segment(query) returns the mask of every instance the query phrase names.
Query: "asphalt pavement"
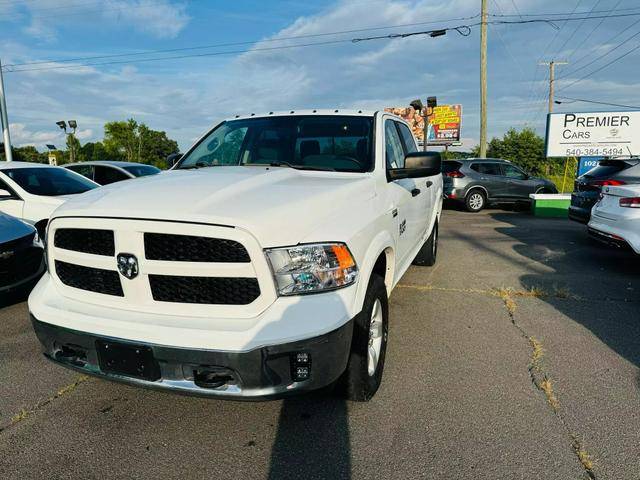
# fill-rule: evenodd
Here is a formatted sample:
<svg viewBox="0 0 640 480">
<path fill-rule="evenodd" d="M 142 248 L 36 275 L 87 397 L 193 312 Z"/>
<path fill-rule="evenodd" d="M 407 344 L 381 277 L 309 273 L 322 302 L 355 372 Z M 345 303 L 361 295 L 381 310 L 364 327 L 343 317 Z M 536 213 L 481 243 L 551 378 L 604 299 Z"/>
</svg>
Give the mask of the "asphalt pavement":
<svg viewBox="0 0 640 480">
<path fill-rule="evenodd" d="M 138 389 L 83 376 L 44 361 L 29 322 L 24 301 L 0 309 L 0 479 L 71 478 L 370 479 L 640 479 L 640 298 L 640 261 L 632 253 L 602 247 L 588 240 L 585 227 L 563 219 L 541 219 L 522 213 L 492 209 L 476 214 L 450 210 L 443 212 L 438 263 L 435 267 L 411 267 L 390 299 L 390 341 L 382 387 L 371 403 L 350 403 L 323 393 L 264 403 L 217 401 Z"/>
</svg>

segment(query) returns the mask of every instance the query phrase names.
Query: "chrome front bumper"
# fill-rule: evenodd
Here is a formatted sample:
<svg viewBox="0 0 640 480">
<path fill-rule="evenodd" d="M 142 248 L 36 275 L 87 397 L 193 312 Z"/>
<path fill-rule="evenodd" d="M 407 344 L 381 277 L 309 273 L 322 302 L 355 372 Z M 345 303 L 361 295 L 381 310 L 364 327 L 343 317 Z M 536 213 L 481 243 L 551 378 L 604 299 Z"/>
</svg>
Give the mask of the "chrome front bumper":
<svg viewBox="0 0 640 480">
<path fill-rule="evenodd" d="M 65 328 L 42 322 L 31 315 L 33 327 L 42 345 L 44 354 L 48 359 L 65 367 L 98 377 L 142 387 L 194 395 L 242 400 L 260 400 L 271 399 L 322 388 L 336 381 L 346 368 L 352 340 L 353 319 L 334 331 L 317 337 L 289 343 L 264 347 L 245 352 L 233 352 L 178 348 L 99 336 Z M 98 345 L 105 342 L 151 350 L 159 378 L 152 380 L 104 371 L 99 360 Z M 310 360 L 310 374 L 307 380 L 295 381 L 294 372 L 297 353 L 308 353 Z M 203 375 L 209 375 L 209 381 L 203 383 Z"/>
</svg>

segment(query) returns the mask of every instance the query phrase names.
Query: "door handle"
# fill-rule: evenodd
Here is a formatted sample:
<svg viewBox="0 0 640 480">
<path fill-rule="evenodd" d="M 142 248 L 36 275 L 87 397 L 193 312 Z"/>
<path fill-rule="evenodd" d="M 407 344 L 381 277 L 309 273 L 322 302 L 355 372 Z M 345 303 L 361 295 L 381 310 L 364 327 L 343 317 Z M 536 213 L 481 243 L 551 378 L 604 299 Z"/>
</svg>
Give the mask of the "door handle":
<svg viewBox="0 0 640 480">
<path fill-rule="evenodd" d="M 427 187 L 428 188 L 432 186 L 433 184 L 433 182 L 431 181 L 427 181 L 426 185 Z"/>
<path fill-rule="evenodd" d="M 421 193 L 421 190 L 416 188 L 414 188 L 411 192 L 412 196 L 415 197 Z"/>
</svg>

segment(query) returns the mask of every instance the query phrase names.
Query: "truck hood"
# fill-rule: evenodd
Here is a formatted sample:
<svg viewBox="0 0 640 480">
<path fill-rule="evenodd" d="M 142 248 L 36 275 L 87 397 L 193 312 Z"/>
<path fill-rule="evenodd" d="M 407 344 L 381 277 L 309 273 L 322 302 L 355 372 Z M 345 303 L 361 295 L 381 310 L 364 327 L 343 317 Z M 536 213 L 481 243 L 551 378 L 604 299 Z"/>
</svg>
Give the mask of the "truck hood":
<svg viewBox="0 0 640 480">
<path fill-rule="evenodd" d="M 263 247 L 295 245 L 319 225 L 344 208 L 354 208 L 354 202 L 366 202 L 375 195 L 375 182 L 368 174 L 306 171 L 283 167 L 246 167 L 238 166 L 169 171 L 164 174 L 123 181 L 93 190 L 69 200 L 55 211 L 53 217 L 108 217 L 184 221 L 233 226 L 243 228 L 255 236 Z"/>
</svg>

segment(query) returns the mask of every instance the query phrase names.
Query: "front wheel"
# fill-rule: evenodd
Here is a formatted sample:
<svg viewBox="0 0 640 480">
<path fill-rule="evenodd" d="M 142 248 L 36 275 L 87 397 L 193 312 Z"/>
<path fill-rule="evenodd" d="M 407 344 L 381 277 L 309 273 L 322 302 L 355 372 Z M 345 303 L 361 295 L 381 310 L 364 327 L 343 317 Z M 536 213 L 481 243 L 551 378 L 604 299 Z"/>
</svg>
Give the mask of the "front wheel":
<svg viewBox="0 0 640 480">
<path fill-rule="evenodd" d="M 354 320 L 354 328 L 350 355 L 346 369 L 338 383 L 341 391 L 347 399 L 354 401 L 365 402 L 370 400 L 375 394 L 381 383 L 385 360 L 386 349 L 388 337 L 388 303 L 386 287 L 383 280 L 379 275 L 373 274 L 369 282 L 362 311 Z"/>
<path fill-rule="evenodd" d="M 430 235 L 423 245 L 412 263 L 419 266 L 432 266 L 436 263 L 438 246 L 438 221 L 436 220 Z"/>
</svg>

